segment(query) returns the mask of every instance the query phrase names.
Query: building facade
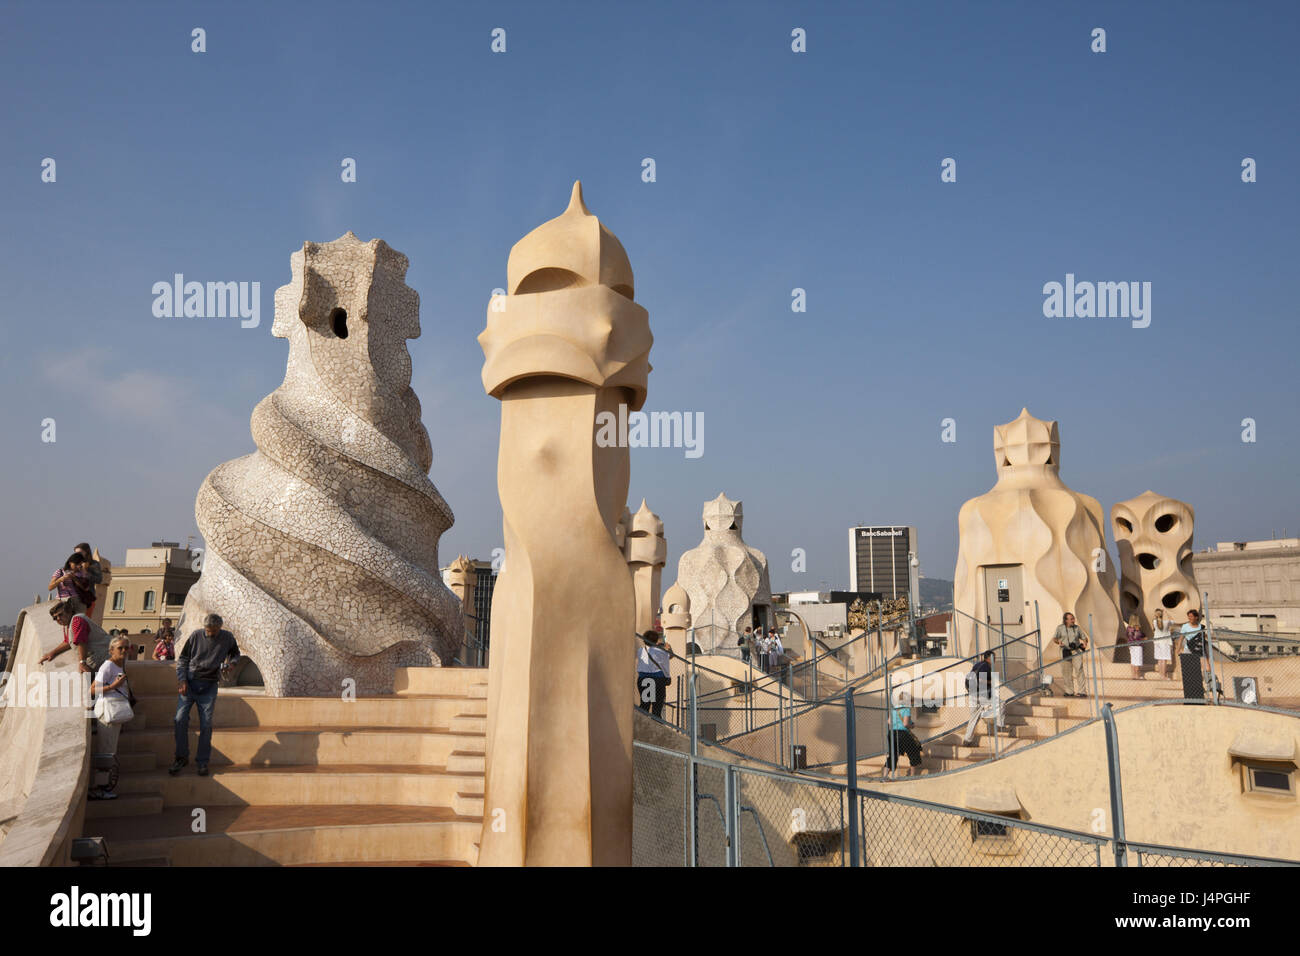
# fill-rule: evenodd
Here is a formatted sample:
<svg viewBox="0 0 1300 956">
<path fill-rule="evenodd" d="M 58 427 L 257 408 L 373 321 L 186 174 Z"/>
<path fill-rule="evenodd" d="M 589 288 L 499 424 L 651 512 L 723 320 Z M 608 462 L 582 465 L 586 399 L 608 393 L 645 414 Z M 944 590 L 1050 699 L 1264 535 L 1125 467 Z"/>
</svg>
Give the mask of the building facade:
<svg viewBox="0 0 1300 956">
<path fill-rule="evenodd" d="M 491 605 L 498 574 L 490 561 L 466 558 L 462 556 L 456 562 L 440 570 L 443 581 L 462 602 L 467 632 L 466 640 L 459 655 L 462 664 L 469 666 L 487 666 L 490 643 Z"/>
<path fill-rule="evenodd" d="M 170 618 L 174 625 L 179 621 L 187 593 L 200 576 L 197 554 L 172 542 L 155 542 L 150 547 L 127 549 L 124 565 L 114 565 L 103 616 L 103 626 L 106 630 L 119 629 L 134 634 L 146 632 L 155 633 L 162 618 Z"/>
<path fill-rule="evenodd" d="M 888 600 L 908 596 L 911 576 L 910 555 L 917 552 L 917 535 L 915 526 L 857 526 L 849 529 L 849 590 L 855 592 L 876 592 Z"/>
<path fill-rule="evenodd" d="M 1273 634 L 1300 634 L 1300 537 L 1262 541 L 1219 542 L 1214 550 L 1195 554 L 1193 564 L 1199 589 L 1208 594 L 1208 609 L 1211 622 L 1215 627 L 1246 633 Z"/>
</svg>

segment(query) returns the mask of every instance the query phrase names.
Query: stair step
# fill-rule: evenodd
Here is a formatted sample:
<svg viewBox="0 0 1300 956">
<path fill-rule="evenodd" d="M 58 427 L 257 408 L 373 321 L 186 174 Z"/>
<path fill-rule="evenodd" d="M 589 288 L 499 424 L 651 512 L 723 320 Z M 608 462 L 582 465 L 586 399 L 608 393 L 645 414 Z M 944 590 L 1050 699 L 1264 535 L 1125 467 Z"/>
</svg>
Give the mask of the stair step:
<svg viewBox="0 0 1300 956">
<path fill-rule="evenodd" d="M 218 692 L 213 719 L 214 726 L 220 728 L 245 727 L 411 727 L 447 727 L 456 715 L 486 716 L 485 703 L 459 695 L 415 695 L 380 697 L 362 697 L 351 700 L 332 698 L 270 698 L 259 689 L 223 688 Z M 137 695 L 136 718 L 128 724 L 128 729 L 144 729 L 148 726 L 170 729 L 173 725 L 177 697 L 173 694 Z M 191 711 L 190 726 L 197 726 L 197 712 Z"/>
<path fill-rule="evenodd" d="M 117 799 L 87 801 L 85 819 L 96 820 L 121 817 L 135 817 L 159 813 L 163 808 L 163 796 L 159 793 L 141 793 L 119 792 Z"/>
<path fill-rule="evenodd" d="M 170 693 L 174 701 L 177 691 L 174 662 L 159 662 L 139 660 L 127 662 L 124 667 L 132 692 L 138 696 Z"/>
<path fill-rule="evenodd" d="M 487 682 L 487 668 L 439 667 L 408 667 L 396 669 L 393 693 L 398 696 L 439 694 L 443 695 L 470 696 L 469 689 L 473 686 Z"/>
<path fill-rule="evenodd" d="M 327 765 L 350 764 L 446 765 L 452 752 L 485 753 L 486 735 L 455 732 L 444 729 L 377 728 L 218 728 L 212 733 L 213 765 L 289 766 L 316 763 Z M 174 750 L 174 732 L 169 728 L 124 733 L 119 740 L 119 753 L 152 753 L 160 764 L 170 764 Z M 191 756 L 196 752 L 197 729 L 191 731 Z"/>
<path fill-rule="evenodd" d="M 125 773 L 136 773 L 145 772 L 156 768 L 158 764 L 157 756 L 153 753 L 142 752 L 132 753 L 121 752 L 120 748 L 117 757 L 120 772 Z"/>
<path fill-rule="evenodd" d="M 113 864 L 135 865 L 135 861 L 167 857 L 173 866 L 301 865 L 306 864 L 382 864 L 412 860 L 467 860 L 471 844 L 480 837 L 482 818 L 458 814 L 448 808 L 370 806 L 211 807 L 205 815 L 206 833 L 192 832 L 193 814 L 186 808 L 169 808 L 152 817 L 96 820 L 85 833 L 104 837 Z"/>
<path fill-rule="evenodd" d="M 448 771 L 485 774 L 485 754 L 466 751 L 452 751 L 447 760 L 447 767 Z"/>
<path fill-rule="evenodd" d="M 120 794 L 151 793 L 161 795 L 165 807 L 299 805 L 335 806 L 358 805 L 453 807 L 459 795 L 482 795 L 483 783 L 482 774 L 449 771 L 442 767 L 349 765 L 335 766 L 251 767 L 213 766 L 210 776 L 199 777 L 191 765 L 174 776 L 161 769 L 139 774 L 122 774 L 117 787 Z"/>
<path fill-rule="evenodd" d="M 486 716 L 460 714 L 451 720 L 450 729 L 457 732 L 480 733 L 486 734 Z"/>
<path fill-rule="evenodd" d="M 457 793 L 452 807 L 460 815 L 482 817 L 484 813 L 484 795 L 480 793 Z"/>
</svg>

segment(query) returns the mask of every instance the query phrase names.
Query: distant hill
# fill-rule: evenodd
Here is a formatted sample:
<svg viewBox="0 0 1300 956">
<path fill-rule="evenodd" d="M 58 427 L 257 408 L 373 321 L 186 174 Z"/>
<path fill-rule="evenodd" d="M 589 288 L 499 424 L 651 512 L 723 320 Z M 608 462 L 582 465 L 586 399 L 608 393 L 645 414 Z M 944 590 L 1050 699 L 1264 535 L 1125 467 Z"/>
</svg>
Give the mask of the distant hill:
<svg viewBox="0 0 1300 956">
<path fill-rule="evenodd" d="M 951 609 L 953 594 L 953 581 L 926 577 L 920 579 L 919 583 L 921 604 L 927 608 L 935 607 L 940 611 Z"/>
</svg>

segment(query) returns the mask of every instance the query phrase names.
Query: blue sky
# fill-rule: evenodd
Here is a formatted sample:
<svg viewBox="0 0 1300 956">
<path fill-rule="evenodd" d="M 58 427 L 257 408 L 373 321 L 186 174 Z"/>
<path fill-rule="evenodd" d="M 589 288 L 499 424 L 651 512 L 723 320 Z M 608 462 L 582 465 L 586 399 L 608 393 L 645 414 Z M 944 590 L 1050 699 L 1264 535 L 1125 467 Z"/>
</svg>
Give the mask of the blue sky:
<svg viewBox="0 0 1300 956">
<path fill-rule="evenodd" d="M 424 334 L 409 345 L 435 458 L 430 475 L 457 514 L 441 554 L 487 556 L 502 538 L 494 481 L 499 404 L 482 393 L 477 337 L 514 241 L 564 208 L 573 179 L 582 178 L 588 205 L 625 244 L 655 336 L 648 408 L 704 413 L 705 455 L 689 461 L 679 449 L 634 450 L 630 505 L 645 497 L 667 524 L 670 584 L 681 552 L 700 541 L 702 504 L 720 491 L 745 502 L 745 539 L 768 554 L 774 589 L 847 586 L 847 528 L 856 522 L 918 525 L 923 573 L 952 578 L 958 507 L 993 484 L 992 429 L 1028 408 L 1061 424 L 1064 480 L 1108 506 L 1152 488 L 1195 506 L 1197 545 L 1297 532 L 1297 185 L 1300 10 L 1294 3 L 484 4 L 8 4 L 0 20 L 2 356 L 0 618 L 11 621 L 78 540 L 89 539 L 117 561 L 126 547 L 194 535 L 194 492 L 215 465 L 253 450 L 247 416 L 282 379 L 287 343 L 270 337 L 273 289 L 289 280 L 289 256 L 305 240 L 379 236 L 409 256 Z M 151 287 L 180 271 L 193 280 L 260 281 L 263 323 L 153 317 Z M 1152 322 L 1044 318 L 1042 286 L 1069 273 L 1083 280 L 1152 282 Z M 1241 182 L 1242 157 L 1258 161 L 1258 183 Z M 358 182 L 340 181 L 342 158 L 357 159 Z M 1090 52 L 1092 28 L 1107 30 L 1107 53 Z M 957 160 L 957 183 L 939 182 L 944 157 Z M 791 573 L 791 549 L 806 549 L 807 573 Z M 191 53 L 192 28 L 206 29 L 207 53 Z M 42 158 L 57 160 L 57 183 L 41 182 Z M 807 313 L 791 312 L 792 288 L 806 289 Z M 807 53 L 790 51 L 793 28 L 807 30 Z M 957 419 L 957 442 L 939 441 L 945 417 Z M 57 420 L 57 442 L 41 443 L 42 419 Z M 489 51 L 494 27 L 506 29 L 506 53 Z M 1240 441 L 1245 417 L 1257 420 L 1257 442 Z M 655 158 L 657 182 L 641 181 L 643 158 Z"/>
</svg>

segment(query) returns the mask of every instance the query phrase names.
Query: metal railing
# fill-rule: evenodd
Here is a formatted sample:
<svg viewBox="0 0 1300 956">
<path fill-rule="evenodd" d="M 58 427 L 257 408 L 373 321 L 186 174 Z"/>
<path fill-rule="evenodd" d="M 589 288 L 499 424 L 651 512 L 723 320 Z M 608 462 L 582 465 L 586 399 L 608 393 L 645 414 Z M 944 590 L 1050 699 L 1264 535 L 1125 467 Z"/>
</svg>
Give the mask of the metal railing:
<svg viewBox="0 0 1300 956">
<path fill-rule="evenodd" d="M 1300 862 L 1127 840 L 1125 831 L 1123 789 L 1119 771 L 1118 738 L 1110 704 L 1098 719 L 1106 723 L 1112 833 L 1088 833 L 1021 819 L 1020 811 L 958 807 L 859 786 L 854 763 L 843 781 L 726 761 L 698 753 L 704 741 L 691 737 L 688 750 L 679 751 L 641 741 L 634 742 L 633 765 L 634 791 L 633 859 L 636 866 L 882 866 L 913 865 L 960 866 L 1300 866 Z M 846 706 L 852 711 L 852 693 L 846 695 Z"/>
</svg>

